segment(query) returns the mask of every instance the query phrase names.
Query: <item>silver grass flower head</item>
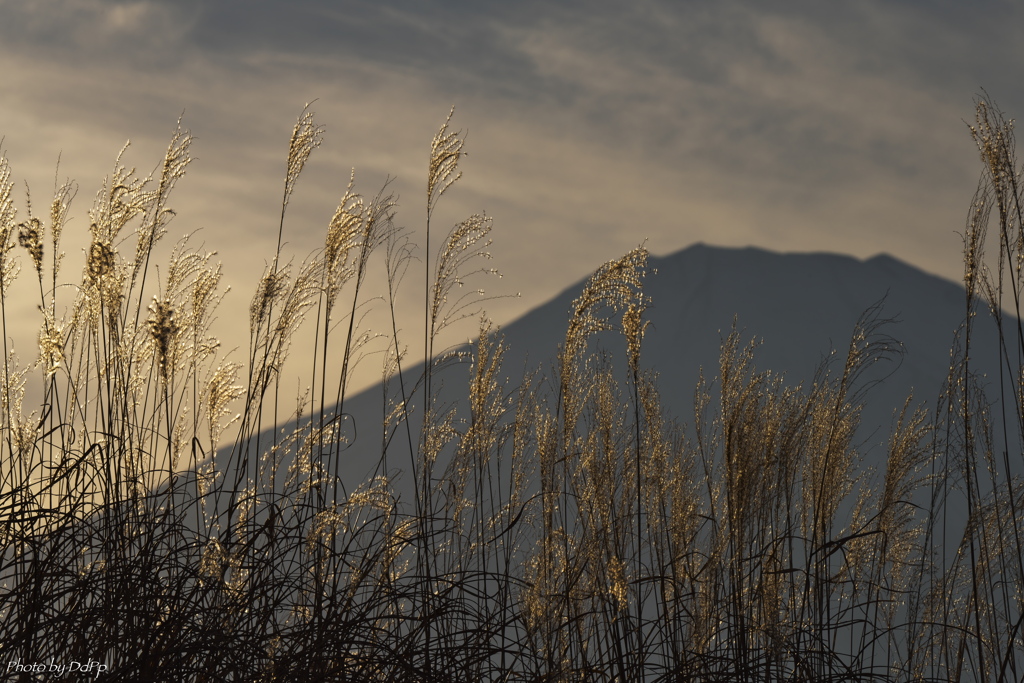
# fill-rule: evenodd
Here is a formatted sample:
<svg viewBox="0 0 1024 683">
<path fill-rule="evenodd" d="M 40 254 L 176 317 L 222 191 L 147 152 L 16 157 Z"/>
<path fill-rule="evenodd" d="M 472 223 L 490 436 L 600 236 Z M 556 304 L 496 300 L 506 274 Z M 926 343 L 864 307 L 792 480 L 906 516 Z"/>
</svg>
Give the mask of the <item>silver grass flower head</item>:
<svg viewBox="0 0 1024 683">
<path fill-rule="evenodd" d="M 325 261 L 332 268 L 338 266 L 339 258 L 344 259 L 348 251 L 355 245 L 359 227 L 363 219 L 363 198 L 358 194 L 353 192 L 355 175 L 353 168 L 348 186 L 329 224 L 325 242 Z"/>
<path fill-rule="evenodd" d="M 46 369 L 46 376 L 51 377 L 58 371 L 64 359 L 63 344 L 63 328 L 55 324 L 49 312 L 44 312 L 45 317 L 44 326 L 40 331 L 38 340 L 40 355 L 40 362 Z"/>
<path fill-rule="evenodd" d="M 244 388 L 236 383 L 241 365 L 232 361 L 218 366 L 209 380 L 206 389 L 206 406 L 209 424 L 209 429 L 212 442 L 217 443 L 225 425 L 221 424 L 221 420 L 229 414 L 228 406 L 244 393 Z"/>
<path fill-rule="evenodd" d="M 622 316 L 623 332 L 627 341 L 630 370 L 634 372 L 638 372 L 641 345 L 650 321 L 643 319 L 647 304 L 647 298 L 640 292 L 634 301 L 629 302 Z"/>
<path fill-rule="evenodd" d="M 445 121 L 432 141 L 428 173 L 427 201 L 428 207 L 428 213 L 431 213 L 436 202 L 445 191 L 461 178 L 462 173 L 458 169 L 458 162 L 463 154 L 464 139 L 460 137 L 461 132 L 457 131 L 453 132 L 447 129 L 454 112 L 453 106 Z"/>
<path fill-rule="evenodd" d="M 166 379 L 167 373 L 167 363 L 172 341 L 180 329 L 175 319 L 175 311 L 169 300 L 161 299 L 154 295 L 153 301 L 149 307 L 151 315 L 147 322 L 151 334 L 156 344 L 161 373 Z"/>
<path fill-rule="evenodd" d="M 28 250 L 32 259 L 35 270 L 41 275 L 42 271 L 43 248 L 42 235 L 42 223 L 40 219 L 32 217 L 29 221 L 19 224 L 19 228 L 18 239 L 19 245 Z"/>
<path fill-rule="evenodd" d="M 115 261 L 114 250 L 108 242 L 104 241 L 94 241 L 90 247 L 87 265 L 87 271 L 90 278 L 94 283 L 109 275 L 114 269 Z"/>
<path fill-rule="evenodd" d="M 284 202 L 287 204 L 300 174 L 311 153 L 322 143 L 324 128 L 314 123 L 314 116 L 307 103 L 294 128 L 290 141 L 287 165 Z"/>
<path fill-rule="evenodd" d="M 69 180 L 59 187 L 56 192 L 50 208 L 51 240 L 55 250 L 59 245 L 63 229 L 72 200 L 77 192 L 77 186 Z"/>
</svg>

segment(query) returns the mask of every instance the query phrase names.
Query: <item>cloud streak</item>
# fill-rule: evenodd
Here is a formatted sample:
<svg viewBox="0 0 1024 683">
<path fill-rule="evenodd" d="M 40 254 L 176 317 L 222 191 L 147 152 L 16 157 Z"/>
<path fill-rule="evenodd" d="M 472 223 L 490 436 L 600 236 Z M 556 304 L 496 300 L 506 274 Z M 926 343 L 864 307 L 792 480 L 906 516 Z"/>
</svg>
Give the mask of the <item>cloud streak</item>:
<svg viewBox="0 0 1024 683">
<path fill-rule="evenodd" d="M 977 157 L 962 120 L 971 116 L 971 96 L 983 86 L 1010 112 L 1024 110 L 1019 83 L 1021 12 L 1014 3 L 861 3 L 840 6 L 790 2 L 782 9 L 751 2 L 519 3 L 223 2 L 0 2 L 0 132 L 15 170 L 40 189 L 52 184 L 55 158 L 61 153 L 61 174 L 76 177 L 84 188 L 75 215 L 82 220 L 88 198 L 126 138 L 133 139 L 132 163 L 155 164 L 179 112 L 196 135 L 196 163 L 178 194 L 176 230 L 202 229 L 207 246 L 221 252 L 239 309 L 271 252 L 288 131 L 302 105 L 311 99 L 328 135 L 298 188 L 286 229 L 296 254 L 315 248 L 353 165 L 362 191 L 370 194 L 392 173 L 401 198 L 400 221 L 420 226 L 427 143 L 452 103 L 457 106 L 455 125 L 468 130 L 466 178 L 452 194 L 443 220 L 454 222 L 484 208 L 495 220 L 495 262 L 523 297 L 490 307 L 500 321 L 522 311 L 644 239 L 654 253 L 666 254 L 696 242 L 800 251 L 839 251 L 863 257 L 884 251 L 950 278 L 959 276 L 959 231 L 977 176 Z"/>
</svg>

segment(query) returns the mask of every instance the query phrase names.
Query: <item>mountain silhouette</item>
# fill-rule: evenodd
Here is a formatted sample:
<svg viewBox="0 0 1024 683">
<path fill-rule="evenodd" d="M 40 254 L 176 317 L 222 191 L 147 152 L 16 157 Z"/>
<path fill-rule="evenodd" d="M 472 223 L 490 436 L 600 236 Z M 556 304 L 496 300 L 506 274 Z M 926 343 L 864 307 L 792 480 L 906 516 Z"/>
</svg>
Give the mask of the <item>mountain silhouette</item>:
<svg viewBox="0 0 1024 683">
<path fill-rule="evenodd" d="M 890 355 L 859 380 L 865 405 L 857 444 L 865 458 L 880 464 L 895 417 L 911 394 L 913 404 L 933 409 L 948 377 L 954 338 L 967 313 L 964 288 L 883 254 L 866 260 L 830 253 L 778 253 L 756 248 L 726 248 L 697 244 L 673 254 L 649 259 L 644 291 L 651 301 L 645 317 L 651 322 L 643 342 L 641 367 L 655 371 L 665 412 L 685 426 L 693 423 L 694 393 L 701 375 L 711 383 L 718 377 L 721 343 L 735 327 L 744 342 L 756 340 L 755 369 L 782 375 L 787 386 L 808 385 L 823 362 L 831 362 L 834 372 L 841 372 L 855 327 L 867 311 L 884 322 L 880 331 L 899 342 L 903 353 Z M 559 347 L 564 340 L 573 300 L 581 294 L 586 281 L 582 280 L 498 331 L 507 349 L 501 372 L 511 402 L 523 374 L 535 370 L 542 376 L 551 376 Z M 343 408 L 347 444 L 340 458 L 348 490 L 382 470 L 383 417 L 386 409 L 379 386 L 346 398 Z M 979 315 L 972 341 L 972 365 L 983 376 L 993 377 L 997 368 L 998 338 L 986 315 Z M 434 377 L 441 405 L 466 403 L 470 362 L 452 364 Z M 620 373 L 627 365 L 622 339 L 605 332 L 596 343 L 607 350 Z M 391 476 L 408 471 L 408 446 L 404 456 L 389 455 L 387 470 Z M 414 440 L 423 398 L 420 390 L 409 397 Z M 403 370 L 407 391 L 423 373 L 423 364 Z M 395 433 L 388 453 L 408 435 Z M 260 442 L 269 444 L 270 434 L 265 433 Z"/>
</svg>

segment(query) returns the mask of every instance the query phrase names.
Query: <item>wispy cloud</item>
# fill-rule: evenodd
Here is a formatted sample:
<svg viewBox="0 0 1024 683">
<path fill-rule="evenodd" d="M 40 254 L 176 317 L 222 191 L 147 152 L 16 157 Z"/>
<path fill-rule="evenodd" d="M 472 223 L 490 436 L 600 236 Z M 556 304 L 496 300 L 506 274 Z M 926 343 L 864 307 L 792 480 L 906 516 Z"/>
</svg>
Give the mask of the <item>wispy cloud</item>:
<svg viewBox="0 0 1024 683">
<path fill-rule="evenodd" d="M 62 153 L 61 171 L 83 184 L 77 217 L 84 217 L 86 199 L 127 137 L 134 141 L 133 164 L 155 163 L 179 112 L 196 135 L 197 163 L 179 193 L 177 230 L 203 228 L 207 246 L 220 250 L 239 299 L 250 289 L 276 235 L 274 220 L 288 132 L 301 106 L 311 99 L 328 133 L 292 203 L 291 246 L 299 253 L 316 246 L 352 165 L 365 192 L 397 173 L 403 223 L 419 226 L 427 143 L 451 104 L 457 105 L 456 125 L 468 130 L 466 176 L 448 208 L 447 221 L 484 209 L 495 218 L 497 260 L 511 290 L 523 290 L 522 300 L 495 304 L 498 319 L 517 313 L 645 238 L 652 252 L 668 253 L 696 241 L 791 250 L 835 250 L 863 256 L 885 251 L 951 278 L 958 275 L 957 237 L 977 175 L 977 158 L 961 119 L 971 116 L 971 97 L 983 86 L 1011 112 L 1024 110 L 1020 82 L 1022 11 L 1013 3 L 787 3 L 783 8 L 750 2 L 541 3 L 256 1 L 222 2 L 0 1 L 0 133 L 16 170 L 39 189 L 51 185 L 56 154 Z"/>
</svg>

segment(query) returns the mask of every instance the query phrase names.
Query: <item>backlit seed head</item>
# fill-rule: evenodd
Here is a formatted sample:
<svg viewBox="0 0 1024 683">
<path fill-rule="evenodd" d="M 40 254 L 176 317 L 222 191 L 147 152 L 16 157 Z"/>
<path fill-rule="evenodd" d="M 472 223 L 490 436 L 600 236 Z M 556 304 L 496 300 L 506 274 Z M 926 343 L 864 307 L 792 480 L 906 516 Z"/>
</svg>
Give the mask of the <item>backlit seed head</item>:
<svg viewBox="0 0 1024 683">
<path fill-rule="evenodd" d="M 59 369 L 64 360 L 63 343 L 63 328 L 57 325 L 47 317 L 46 323 L 39 333 L 39 339 L 40 363 L 46 368 L 45 372 L 47 377 L 53 376 Z"/>
<path fill-rule="evenodd" d="M 90 279 L 94 282 L 98 281 L 113 271 L 115 262 L 114 257 L 114 252 L 110 244 L 106 242 L 94 241 L 90 247 L 89 256 L 87 263 L 87 269 Z"/>
<path fill-rule="evenodd" d="M 169 300 L 157 298 L 155 295 L 149 308 L 151 315 L 147 322 L 151 334 L 157 346 L 157 356 L 162 376 L 166 379 L 167 375 L 168 358 L 172 341 L 180 329 L 174 318 L 174 310 Z"/>
<path fill-rule="evenodd" d="M 31 256 L 35 270 L 40 274 L 42 269 L 43 247 L 41 233 L 42 235 L 42 222 L 37 218 L 33 218 L 28 221 L 20 224 L 19 229 L 18 240 L 20 245 L 28 250 Z"/>
</svg>

